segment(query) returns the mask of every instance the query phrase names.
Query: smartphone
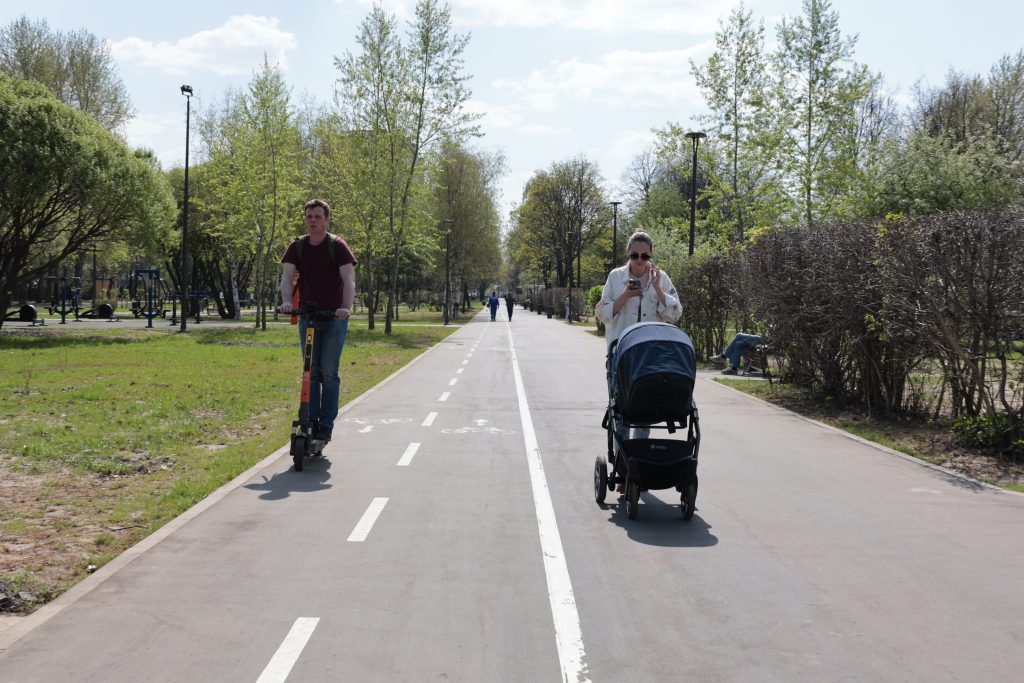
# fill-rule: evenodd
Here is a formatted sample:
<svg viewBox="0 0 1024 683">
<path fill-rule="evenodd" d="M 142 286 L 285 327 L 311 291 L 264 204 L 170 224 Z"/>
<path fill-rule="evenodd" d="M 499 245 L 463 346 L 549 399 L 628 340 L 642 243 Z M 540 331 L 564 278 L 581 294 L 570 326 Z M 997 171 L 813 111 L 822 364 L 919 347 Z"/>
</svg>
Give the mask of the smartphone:
<svg viewBox="0 0 1024 683">
<path fill-rule="evenodd" d="M 637 278 L 630 278 L 628 286 L 632 290 L 636 290 L 641 288 L 640 280 Z"/>
</svg>

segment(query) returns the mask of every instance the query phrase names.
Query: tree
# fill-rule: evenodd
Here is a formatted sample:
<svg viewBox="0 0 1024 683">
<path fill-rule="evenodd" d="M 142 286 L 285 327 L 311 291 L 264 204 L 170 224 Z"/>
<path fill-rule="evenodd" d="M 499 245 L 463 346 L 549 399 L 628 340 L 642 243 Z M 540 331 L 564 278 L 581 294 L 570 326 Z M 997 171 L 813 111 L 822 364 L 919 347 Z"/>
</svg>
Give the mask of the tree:
<svg viewBox="0 0 1024 683">
<path fill-rule="evenodd" d="M 107 130 L 118 130 L 133 114 L 129 96 L 118 74 L 109 44 L 84 29 L 67 33 L 52 31 L 45 20 L 31 21 L 24 15 L 0 30 L 0 71 L 12 77 L 37 81 L 45 86 L 61 101 L 91 115 Z"/>
<path fill-rule="evenodd" d="M 611 211 L 601 189 L 602 179 L 597 164 L 583 157 L 577 157 L 568 161 L 553 163 L 549 171 L 537 172 L 528 182 L 524 191 L 523 202 L 515 211 L 515 229 L 519 234 L 514 241 L 517 249 L 513 260 L 525 266 L 543 273 L 554 273 L 556 287 L 581 285 L 583 251 L 607 234 L 611 219 Z M 603 262 L 607 249 L 606 245 L 599 256 Z M 577 267 L 574 280 L 573 266 L 574 262 Z"/>
<path fill-rule="evenodd" d="M 50 271 L 86 244 L 118 235 L 143 243 L 173 223 L 173 201 L 171 192 L 149 153 L 132 153 L 121 141 L 98 125 L 94 119 L 59 102 L 40 85 L 0 75 L 0 311 L 6 311 L 15 289 Z"/>
<path fill-rule="evenodd" d="M 717 140 L 725 159 L 720 173 L 712 175 L 707 199 L 720 213 L 720 219 L 732 228 L 729 232 L 742 241 L 771 176 L 776 151 L 779 145 L 778 131 L 769 125 L 767 99 L 770 89 L 770 72 L 767 58 L 764 53 L 764 29 L 763 20 L 754 25 L 752 14 L 742 3 L 730 13 L 728 22 L 721 22 L 715 35 L 716 49 L 704 65 L 698 66 L 691 59 L 691 70 L 712 114 L 700 117 L 711 126 L 712 137 Z"/>
<path fill-rule="evenodd" d="M 999 143 L 986 135 L 960 143 L 947 136 L 931 136 L 922 131 L 914 131 L 905 139 L 894 138 L 886 141 L 881 147 L 871 174 L 854 194 L 858 213 L 865 216 L 883 217 L 889 214 L 901 214 L 905 216 L 926 215 L 943 211 L 970 211 L 1011 206 L 1024 199 L 1024 169 L 1020 162 L 1014 163 L 999 153 Z"/>
<path fill-rule="evenodd" d="M 344 236 L 358 256 L 357 279 L 364 291 L 369 330 L 375 329 L 375 318 L 379 309 L 379 294 L 385 282 L 379 263 L 386 260 L 390 252 L 388 242 L 382 239 L 388 193 L 387 184 L 387 161 L 384 148 L 372 131 L 350 130 L 338 115 L 329 114 L 320 118 L 312 129 L 313 182 L 316 194 L 331 202 L 334 226 L 344 226 Z"/>
<path fill-rule="evenodd" d="M 774 59 L 777 76 L 775 99 L 781 129 L 784 134 L 780 159 L 797 198 L 803 221 L 807 226 L 835 215 L 839 201 L 855 181 L 856 159 L 856 105 L 869 93 L 874 79 L 863 65 L 850 64 L 857 37 L 844 38 L 839 31 L 838 16 L 827 0 L 803 0 L 803 15 L 792 20 L 784 19 L 778 28 L 779 47 Z"/>
<path fill-rule="evenodd" d="M 465 309 L 469 303 L 469 284 L 492 278 L 501 265 L 500 242 L 500 222 L 497 206 L 497 181 L 504 169 L 504 158 L 499 154 L 489 156 L 480 152 L 474 152 L 454 143 L 443 145 L 435 171 L 434 192 L 435 207 L 433 212 L 438 218 L 437 246 L 439 281 L 444 283 L 450 280 L 452 292 L 448 299 L 453 313 L 459 308 Z"/>
<path fill-rule="evenodd" d="M 254 293 L 257 299 L 257 326 L 265 329 L 269 293 L 276 281 L 277 261 L 280 257 L 282 238 L 286 237 L 285 226 L 290 220 L 297 223 L 303 202 L 302 169 L 305 163 L 297 129 L 293 122 L 288 89 L 277 66 L 271 64 L 265 59 L 261 70 L 255 74 L 246 91 L 229 98 L 226 110 L 219 118 L 214 132 L 205 127 L 213 167 L 219 175 L 214 190 L 222 206 L 232 207 L 226 218 L 238 228 L 236 245 L 243 245 L 254 253 Z"/>
<path fill-rule="evenodd" d="M 385 333 L 390 335 L 393 313 L 397 307 L 399 271 L 402 253 L 412 227 L 430 223 L 416 220 L 414 209 L 417 195 L 416 185 L 425 153 L 444 138 L 459 139 L 476 134 L 475 117 L 463 109 L 470 96 L 461 58 L 470 36 L 452 33 L 450 9 L 434 0 L 418 0 L 406 45 L 400 39 L 395 18 L 376 4 L 362 23 L 357 38 L 361 51 L 358 55 L 349 52 L 335 60 L 341 75 L 341 96 L 346 120 L 351 130 L 363 131 L 383 153 L 386 164 L 383 182 L 387 192 L 382 210 L 391 249 L 391 263 Z"/>
<path fill-rule="evenodd" d="M 1019 161 L 1024 153 L 1024 49 L 1013 55 L 1005 55 L 991 69 L 988 78 L 951 71 L 947 74 L 946 82 L 942 87 L 930 90 L 918 87 L 916 91 L 916 108 L 911 118 L 913 128 L 935 137 L 947 137 L 960 144 L 968 144 L 977 137 L 989 137 L 996 141 L 998 151 L 1012 162 Z"/>
</svg>

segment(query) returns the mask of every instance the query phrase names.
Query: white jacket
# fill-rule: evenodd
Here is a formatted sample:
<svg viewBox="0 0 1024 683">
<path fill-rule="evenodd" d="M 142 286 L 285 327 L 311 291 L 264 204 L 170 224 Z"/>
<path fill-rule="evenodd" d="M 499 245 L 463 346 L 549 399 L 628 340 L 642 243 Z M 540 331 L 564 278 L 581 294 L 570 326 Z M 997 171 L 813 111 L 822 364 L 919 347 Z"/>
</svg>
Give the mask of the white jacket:
<svg viewBox="0 0 1024 683">
<path fill-rule="evenodd" d="M 661 304 L 653 286 L 647 285 L 642 296 L 629 298 L 617 315 L 613 316 L 614 302 L 627 288 L 630 276 L 628 264 L 610 271 L 606 281 L 601 299 L 596 308 L 595 316 L 606 325 L 605 337 L 608 347 L 629 326 L 638 322 L 638 309 L 640 310 L 639 322 L 652 321 L 674 323 L 682 316 L 682 307 L 675 288 L 665 271 L 659 271 L 659 282 L 665 297 L 665 302 Z"/>
</svg>

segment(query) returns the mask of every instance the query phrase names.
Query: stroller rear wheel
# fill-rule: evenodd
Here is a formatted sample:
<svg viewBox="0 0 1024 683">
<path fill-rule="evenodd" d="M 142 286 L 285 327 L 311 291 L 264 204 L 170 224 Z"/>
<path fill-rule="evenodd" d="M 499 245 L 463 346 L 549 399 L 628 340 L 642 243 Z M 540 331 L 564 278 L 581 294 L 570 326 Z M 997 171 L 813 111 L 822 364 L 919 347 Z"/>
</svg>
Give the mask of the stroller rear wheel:
<svg viewBox="0 0 1024 683">
<path fill-rule="evenodd" d="M 608 489 L 608 470 L 607 463 L 604 457 L 598 456 L 595 461 L 594 472 L 594 489 L 595 499 L 598 504 L 604 503 Z"/>
<path fill-rule="evenodd" d="M 681 507 L 683 519 L 688 520 L 692 519 L 695 511 L 695 503 L 697 491 L 697 481 L 689 481 L 684 488 L 681 497 Z"/>
<path fill-rule="evenodd" d="M 626 495 L 626 511 L 629 519 L 635 519 L 638 513 L 639 493 L 639 484 L 627 477 L 625 497 Z"/>
</svg>

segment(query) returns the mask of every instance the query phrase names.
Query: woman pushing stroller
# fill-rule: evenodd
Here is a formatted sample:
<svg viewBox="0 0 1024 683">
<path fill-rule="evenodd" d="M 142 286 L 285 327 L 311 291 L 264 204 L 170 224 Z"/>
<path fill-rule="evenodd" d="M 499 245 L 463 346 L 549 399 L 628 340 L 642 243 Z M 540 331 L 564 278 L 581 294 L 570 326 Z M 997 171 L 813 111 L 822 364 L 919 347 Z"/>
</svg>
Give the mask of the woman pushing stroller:
<svg viewBox="0 0 1024 683">
<path fill-rule="evenodd" d="M 664 322 L 673 324 L 682 316 L 682 307 L 669 276 L 652 263 L 653 241 L 648 232 L 636 231 L 630 237 L 626 246 L 627 263 L 611 271 L 607 278 L 601 299 L 596 308 L 595 315 L 605 326 L 605 339 L 609 349 L 627 327 L 638 322 Z M 638 428 L 634 430 L 634 438 L 648 438 L 650 429 Z M 620 430 L 620 438 L 629 439 L 628 427 Z"/>
<path fill-rule="evenodd" d="M 641 490 L 674 488 L 682 494 L 680 508 L 686 520 L 693 517 L 698 482 L 696 470 L 700 436 L 696 406 L 692 399 L 696 370 L 694 349 L 690 337 L 672 324 L 681 317 L 682 308 L 670 278 L 652 263 L 653 241 L 645 232 L 634 232 L 627 244 L 628 263 L 609 274 L 596 314 L 606 325 L 608 393 L 609 403 L 602 424 L 608 435 L 608 456 L 597 456 L 594 469 L 594 492 L 597 503 L 602 505 L 608 490 L 616 489 L 625 495 L 625 511 L 630 520 L 636 517 Z M 685 439 L 649 439 L 651 428 L 666 430 L 669 435 L 684 429 Z"/>
</svg>

